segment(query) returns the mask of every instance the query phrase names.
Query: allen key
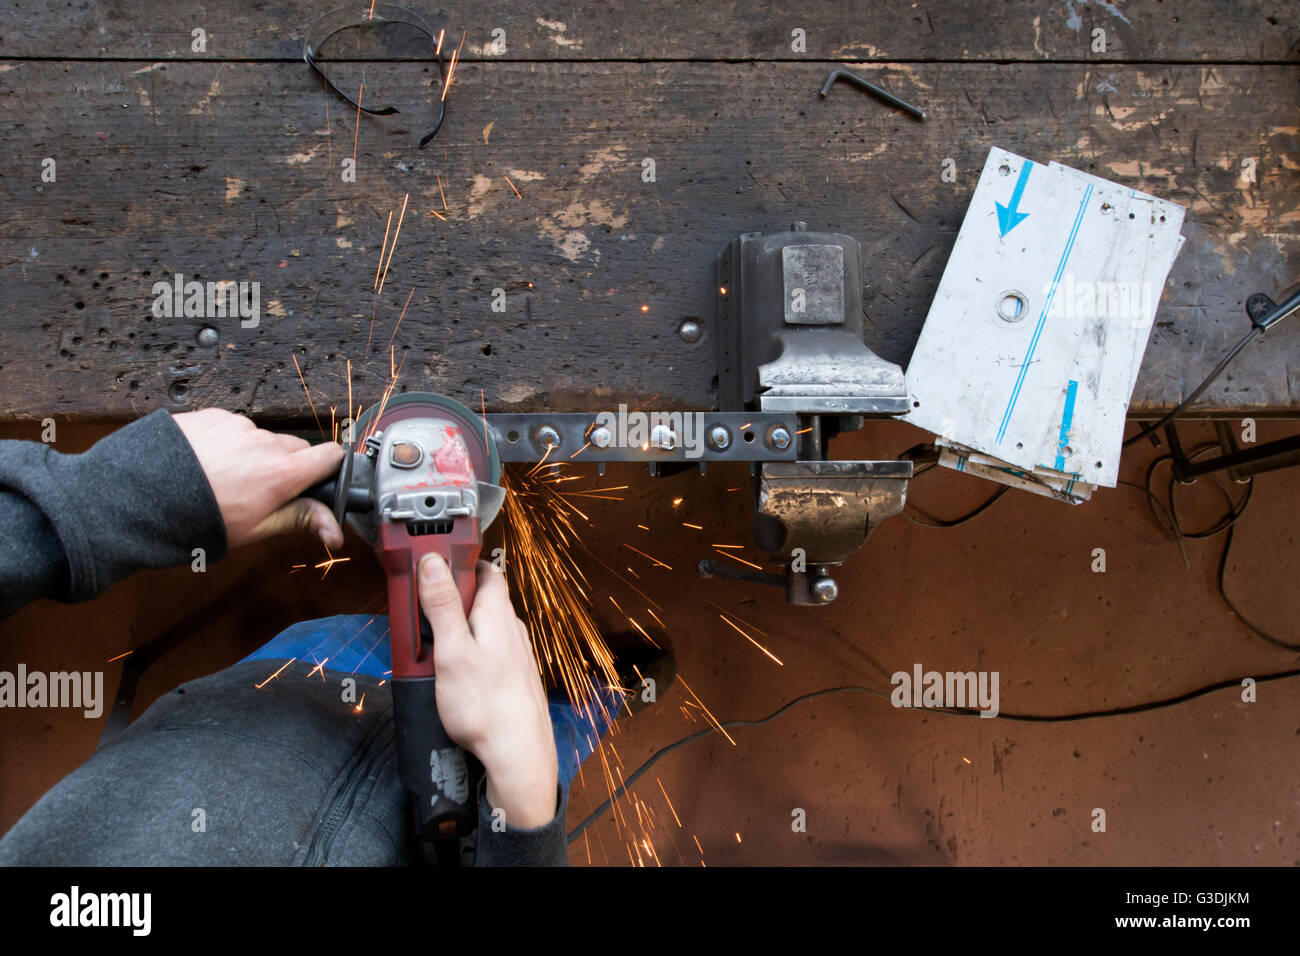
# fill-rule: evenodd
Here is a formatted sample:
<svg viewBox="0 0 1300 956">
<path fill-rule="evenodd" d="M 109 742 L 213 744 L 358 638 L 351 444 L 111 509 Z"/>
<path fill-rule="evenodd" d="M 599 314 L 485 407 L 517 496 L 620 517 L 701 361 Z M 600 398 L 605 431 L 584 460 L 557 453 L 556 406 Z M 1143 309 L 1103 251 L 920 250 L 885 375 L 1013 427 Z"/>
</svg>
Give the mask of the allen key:
<svg viewBox="0 0 1300 956">
<path fill-rule="evenodd" d="M 845 69 L 835 69 L 829 73 L 819 93 L 822 98 L 826 97 L 830 89 L 836 80 L 843 79 L 871 93 L 880 99 L 904 111 L 920 122 L 925 120 L 925 112 L 910 104 L 893 94 Z"/>
</svg>

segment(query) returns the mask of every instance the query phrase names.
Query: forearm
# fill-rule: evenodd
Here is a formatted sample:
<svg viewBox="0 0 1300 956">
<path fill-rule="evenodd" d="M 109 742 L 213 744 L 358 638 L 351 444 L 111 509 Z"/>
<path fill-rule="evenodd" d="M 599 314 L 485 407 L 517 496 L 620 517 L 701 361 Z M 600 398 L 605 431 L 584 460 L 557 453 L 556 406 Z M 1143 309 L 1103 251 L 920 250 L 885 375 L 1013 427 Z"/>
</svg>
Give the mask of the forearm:
<svg viewBox="0 0 1300 956">
<path fill-rule="evenodd" d="M 0 441 L 0 517 L 6 532 L 0 540 L 0 618 L 41 596 L 73 602 L 91 599 L 136 569 L 162 567 L 191 562 L 195 548 L 202 549 L 206 561 L 218 561 L 227 551 L 225 529 L 216 500 L 189 443 L 169 415 L 161 410 L 122 428 L 80 455 L 63 455 L 43 443 Z"/>
</svg>

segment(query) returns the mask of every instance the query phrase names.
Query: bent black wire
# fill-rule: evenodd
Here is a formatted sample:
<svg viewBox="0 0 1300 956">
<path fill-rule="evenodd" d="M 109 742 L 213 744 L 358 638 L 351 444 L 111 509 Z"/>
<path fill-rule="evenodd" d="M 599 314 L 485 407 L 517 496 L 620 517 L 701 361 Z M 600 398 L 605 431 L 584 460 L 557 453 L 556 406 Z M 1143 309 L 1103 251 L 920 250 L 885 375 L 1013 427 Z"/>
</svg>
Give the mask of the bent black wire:
<svg viewBox="0 0 1300 956">
<path fill-rule="evenodd" d="M 359 28 L 378 23 L 401 23 L 412 27 L 428 36 L 434 47 L 434 57 L 438 65 L 440 87 L 446 88 L 446 69 L 436 35 L 412 10 L 388 4 L 375 4 L 371 16 L 362 11 L 348 8 L 338 8 L 323 15 L 314 23 L 304 42 L 303 59 L 320 76 L 326 87 L 359 111 L 376 116 L 399 114 L 400 110 L 391 106 L 376 108 L 366 107 L 335 84 L 330 79 L 316 57 L 324 44 L 337 34 L 348 29 Z M 446 116 L 446 99 L 440 97 L 438 113 L 432 130 L 419 140 L 418 147 L 424 149 L 441 129 Z M 313 42 L 313 37 L 323 33 L 317 42 Z"/>
</svg>

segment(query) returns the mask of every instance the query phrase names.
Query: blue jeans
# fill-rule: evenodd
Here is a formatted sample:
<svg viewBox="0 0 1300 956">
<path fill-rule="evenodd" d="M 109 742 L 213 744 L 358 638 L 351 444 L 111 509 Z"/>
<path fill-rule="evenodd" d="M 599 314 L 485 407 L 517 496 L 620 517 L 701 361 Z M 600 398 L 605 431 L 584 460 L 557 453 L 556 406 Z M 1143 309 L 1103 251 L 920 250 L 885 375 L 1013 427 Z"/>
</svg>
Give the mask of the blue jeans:
<svg viewBox="0 0 1300 956">
<path fill-rule="evenodd" d="M 388 619 L 386 615 L 337 615 L 296 623 L 242 660 L 300 660 L 325 665 L 323 669 L 344 674 L 362 673 L 383 679 L 391 674 Z M 556 745 L 560 781 L 567 787 L 577 773 L 580 763 L 593 752 L 596 744 L 610 727 L 603 715 L 584 715 L 567 700 L 553 695 L 547 699 Z M 611 715 L 617 715 L 623 699 L 617 689 L 608 689 L 606 706 Z"/>
</svg>

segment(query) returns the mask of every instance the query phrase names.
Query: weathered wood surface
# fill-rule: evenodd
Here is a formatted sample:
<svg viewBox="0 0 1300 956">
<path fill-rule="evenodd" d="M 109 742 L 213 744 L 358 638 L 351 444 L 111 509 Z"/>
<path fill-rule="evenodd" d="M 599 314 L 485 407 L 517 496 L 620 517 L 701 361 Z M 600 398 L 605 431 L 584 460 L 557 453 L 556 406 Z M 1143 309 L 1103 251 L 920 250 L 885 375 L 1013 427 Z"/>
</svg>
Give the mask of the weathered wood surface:
<svg viewBox="0 0 1300 956">
<path fill-rule="evenodd" d="M 295 358 L 321 414 L 347 402 L 346 360 L 352 360 L 354 401 L 373 401 L 389 378 L 391 340 L 404 389 L 433 389 L 499 409 L 579 408 L 620 401 L 703 407 L 713 404 L 713 258 L 737 232 L 783 228 L 796 219 L 857 237 L 863 245 L 869 344 L 888 359 L 907 362 L 989 145 L 1113 177 L 1189 206 L 1185 249 L 1176 263 L 1134 398 L 1136 411 L 1173 406 L 1246 328 L 1242 303 L 1253 291 L 1279 292 L 1300 275 L 1300 138 L 1294 65 L 1078 63 L 862 63 L 859 70 L 927 109 L 919 125 L 844 86 L 817 98 L 829 61 L 718 62 L 739 55 L 708 44 L 726 18 L 690 4 L 705 24 L 686 39 L 650 41 L 692 14 L 569 14 L 604 56 L 702 56 L 700 62 L 550 62 L 510 32 L 512 60 L 463 64 L 443 131 L 427 151 L 414 148 L 434 111 L 429 66 L 411 63 L 336 64 L 330 71 L 344 83 L 365 76 L 366 102 L 398 104 L 401 116 L 363 117 L 326 93 L 289 44 L 299 4 L 267 11 L 233 3 L 210 32 L 268 62 L 157 62 L 189 28 L 184 4 L 169 6 L 163 31 L 159 13 L 106 16 L 107 7 L 77 6 L 69 20 L 6 12 L 3 55 L 147 57 L 123 61 L 0 60 L 0 119 L 9 129 L 0 163 L 0 418 L 126 418 L 160 406 L 181 410 L 211 403 L 276 419 L 310 419 Z M 1249 348 L 1211 396 L 1219 411 L 1300 412 L 1300 329 L 1291 324 Z M 197 345 L 202 319 L 152 317 L 153 283 L 173 277 L 260 282 L 261 325 L 217 318 L 218 347 Z M 1173 8 L 1196 38 L 1178 58 L 1232 57 L 1256 14 L 1211 17 L 1215 4 L 1128 4 L 1125 17 Z M 940 29 L 928 55 L 966 56 L 951 43 L 1037 56 L 1032 35 L 983 42 Z M 371 291 L 387 218 L 411 198 L 381 299 Z M 751 57 L 776 18 L 732 13 Z M 1258 10 L 1294 38 L 1294 6 L 1259 4 Z M 682 318 L 699 317 L 707 334 L 693 345 L 675 335 Z M 93 40 L 101 20 L 109 39 L 76 55 L 72 23 Z M 846 24 L 835 33 L 847 51 L 872 32 Z M 340 180 L 356 135 L 357 183 Z M 43 158 L 57 159 L 57 182 L 41 183 Z M 547 57 L 592 55 L 551 42 Z M 645 157 L 655 159 L 657 182 L 642 182 Z M 940 179 L 944 159 L 955 160 L 957 182 Z M 506 290 L 506 313 L 491 311 L 496 288 Z M 1150 38 L 1169 56 L 1175 34 Z M 1101 8 L 1074 3 L 1086 24 Z M 1245 159 L 1254 160 L 1256 183 L 1242 178 Z M 998 15 L 1016 4 L 973 4 Z M 811 8 L 828 24 L 830 4 Z"/>
<path fill-rule="evenodd" d="M 543 4 L 504 0 L 477 0 L 472 6 L 409 4 L 430 25 L 467 40 L 462 54 L 468 59 L 581 60 L 781 59 L 866 61 L 1001 60 L 1269 62 L 1294 59 L 1300 37 L 1294 0 L 985 0 L 981 2 L 920 3 L 915 0 L 809 0 L 796 4 L 757 0 L 665 0 L 611 3 L 598 0 L 550 0 Z M 278 0 L 274 2 L 213 3 L 208 0 L 174 0 L 165 4 L 126 0 L 30 0 L 1 3 L 0 57 L 155 59 L 298 59 L 305 33 L 323 12 L 345 5 L 367 14 L 369 0 Z M 791 47 L 793 29 L 805 30 L 806 50 L 798 54 Z M 1093 30 L 1100 28 L 1108 33 L 1105 51 L 1093 50 Z M 505 51 L 493 54 L 493 30 L 505 30 Z M 209 38 L 203 50 L 194 50 L 192 30 L 203 29 Z"/>
</svg>

